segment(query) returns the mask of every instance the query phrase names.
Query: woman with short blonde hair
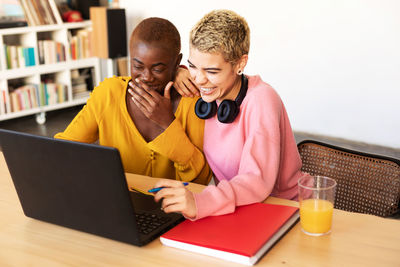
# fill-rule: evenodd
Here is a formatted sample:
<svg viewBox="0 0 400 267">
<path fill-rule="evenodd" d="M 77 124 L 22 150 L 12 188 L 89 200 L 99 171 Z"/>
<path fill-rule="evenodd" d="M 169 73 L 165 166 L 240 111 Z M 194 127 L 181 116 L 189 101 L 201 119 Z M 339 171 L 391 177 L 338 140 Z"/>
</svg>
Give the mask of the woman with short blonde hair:
<svg viewBox="0 0 400 267">
<path fill-rule="evenodd" d="M 205 120 L 204 137 L 204 152 L 214 175 L 216 186 L 210 185 L 200 193 L 195 194 L 186 189 L 182 184 L 176 181 L 160 180 L 154 185 L 166 187 L 155 195 L 156 202 L 162 199 L 163 209 L 167 212 L 180 212 L 188 218 L 194 220 L 212 215 L 219 215 L 233 212 L 237 206 L 264 201 L 269 195 L 289 199 L 296 199 L 298 194 L 297 181 L 303 174 L 300 170 L 302 164 L 286 110 L 277 92 L 258 76 L 243 75 L 243 71 L 247 63 L 250 43 L 250 30 L 244 18 L 230 10 L 215 10 L 205 15 L 193 28 L 190 35 L 190 53 L 188 61 L 191 82 L 195 84 L 202 96 L 196 103 L 195 111 L 197 116 Z M 180 69 L 180 75 L 176 77 L 175 85 L 183 80 L 185 70 Z"/>
<path fill-rule="evenodd" d="M 207 16 L 203 17 L 192 29 L 190 33 L 190 47 L 193 47 L 202 52 L 213 53 L 221 53 L 226 61 L 234 64 L 244 55 L 248 55 L 250 46 L 250 30 L 248 25 L 244 18 L 228 10 L 211 11 Z"/>
</svg>

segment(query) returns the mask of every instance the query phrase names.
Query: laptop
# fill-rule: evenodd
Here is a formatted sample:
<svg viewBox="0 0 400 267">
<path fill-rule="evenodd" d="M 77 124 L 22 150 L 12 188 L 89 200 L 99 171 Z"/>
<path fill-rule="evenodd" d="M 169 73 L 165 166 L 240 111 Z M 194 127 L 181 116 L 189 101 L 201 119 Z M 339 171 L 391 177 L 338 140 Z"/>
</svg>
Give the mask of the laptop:
<svg viewBox="0 0 400 267">
<path fill-rule="evenodd" d="M 56 139 L 7 130 L 0 129 L 0 144 L 24 213 L 28 217 L 85 232 L 138 246 L 145 245 L 185 219 L 181 214 L 173 213 L 166 214 L 161 209 L 159 204 L 155 202 L 153 197 L 142 193 L 129 191 L 127 185 L 119 151 L 115 148 Z"/>
</svg>

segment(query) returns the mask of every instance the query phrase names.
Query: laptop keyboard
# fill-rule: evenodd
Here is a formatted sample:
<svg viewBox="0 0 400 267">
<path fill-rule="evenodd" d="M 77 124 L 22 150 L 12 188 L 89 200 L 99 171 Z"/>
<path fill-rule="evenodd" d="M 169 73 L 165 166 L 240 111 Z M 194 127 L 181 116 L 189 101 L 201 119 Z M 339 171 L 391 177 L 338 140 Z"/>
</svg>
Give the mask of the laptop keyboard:
<svg viewBox="0 0 400 267">
<path fill-rule="evenodd" d="M 136 220 L 139 227 L 140 232 L 143 234 L 148 234 L 160 227 L 164 224 L 171 220 L 171 218 L 167 217 L 163 217 L 158 215 L 145 212 L 137 212 L 136 215 Z"/>
</svg>

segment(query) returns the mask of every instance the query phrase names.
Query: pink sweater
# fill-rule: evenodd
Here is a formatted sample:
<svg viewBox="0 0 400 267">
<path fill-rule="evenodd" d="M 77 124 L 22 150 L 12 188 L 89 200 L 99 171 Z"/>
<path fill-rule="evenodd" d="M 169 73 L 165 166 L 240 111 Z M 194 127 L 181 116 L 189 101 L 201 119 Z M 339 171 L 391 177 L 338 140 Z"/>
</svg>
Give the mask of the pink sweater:
<svg viewBox="0 0 400 267">
<path fill-rule="evenodd" d="M 279 96 L 271 86 L 262 81 L 259 76 L 250 76 L 247 94 L 240 107 L 240 113 L 233 123 L 229 124 L 220 123 L 216 117 L 206 120 L 204 134 L 204 151 L 209 164 L 218 182 L 217 186 L 210 185 L 200 193 L 194 194 L 197 208 L 197 219 L 212 215 L 219 215 L 233 212 L 237 206 L 264 201 L 269 195 L 289 199 L 296 199 L 298 194 L 297 181 L 303 174 L 300 170 L 302 165 L 290 124 L 285 108 Z"/>
</svg>

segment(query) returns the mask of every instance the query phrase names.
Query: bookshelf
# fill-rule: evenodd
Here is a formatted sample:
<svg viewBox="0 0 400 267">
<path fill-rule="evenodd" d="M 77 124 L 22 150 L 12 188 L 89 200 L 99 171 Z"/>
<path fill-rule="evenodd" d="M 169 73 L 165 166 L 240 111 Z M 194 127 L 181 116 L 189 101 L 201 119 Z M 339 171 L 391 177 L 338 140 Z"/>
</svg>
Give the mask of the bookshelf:
<svg viewBox="0 0 400 267">
<path fill-rule="evenodd" d="M 4 29 L 0 29 L 0 121 L 36 114 L 36 121 L 41 124 L 45 122 L 45 112 L 65 108 L 86 103 L 89 93 L 100 80 L 100 60 L 92 55 L 91 38 L 92 21 L 87 21 L 79 22 Z"/>
</svg>

